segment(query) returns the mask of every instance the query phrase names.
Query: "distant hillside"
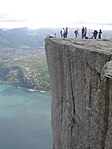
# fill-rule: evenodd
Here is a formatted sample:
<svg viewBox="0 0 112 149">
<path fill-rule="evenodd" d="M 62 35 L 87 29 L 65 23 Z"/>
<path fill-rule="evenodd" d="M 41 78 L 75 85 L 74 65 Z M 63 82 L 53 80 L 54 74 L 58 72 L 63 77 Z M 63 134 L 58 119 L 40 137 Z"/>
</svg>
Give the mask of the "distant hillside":
<svg viewBox="0 0 112 149">
<path fill-rule="evenodd" d="M 0 80 L 9 84 L 12 84 L 16 86 L 21 87 L 28 89 L 43 91 L 49 91 L 50 89 L 50 82 L 49 78 L 47 65 L 45 53 L 40 53 L 37 55 L 23 56 L 23 57 L 10 60 L 4 61 L 0 61 Z"/>
<path fill-rule="evenodd" d="M 27 46 L 33 48 L 38 48 L 43 47 L 43 40 L 39 38 L 40 37 L 36 34 L 34 34 L 34 30 L 32 33 L 32 30 L 27 29 L 29 28 L 15 28 L 17 29 L 3 30 L 1 28 L 0 33 L 0 45 L 3 47 L 12 47 Z"/>
</svg>

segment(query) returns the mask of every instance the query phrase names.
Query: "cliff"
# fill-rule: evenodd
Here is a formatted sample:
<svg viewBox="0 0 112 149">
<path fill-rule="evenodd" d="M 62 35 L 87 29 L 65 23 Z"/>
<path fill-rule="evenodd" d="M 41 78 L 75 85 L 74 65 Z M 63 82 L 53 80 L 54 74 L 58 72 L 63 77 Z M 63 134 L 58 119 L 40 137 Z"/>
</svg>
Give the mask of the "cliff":
<svg viewBox="0 0 112 149">
<path fill-rule="evenodd" d="M 46 38 L 45 41 L 46 54 L 47 58 L 49 72 L 51 81 L 52 93 L 52 117 L 53 149 L 112 149 L 112 60 L 112 40 L 85 40 L 61 39 L 57 39 L 53 38 L 53 39 Z"/>
</svg>

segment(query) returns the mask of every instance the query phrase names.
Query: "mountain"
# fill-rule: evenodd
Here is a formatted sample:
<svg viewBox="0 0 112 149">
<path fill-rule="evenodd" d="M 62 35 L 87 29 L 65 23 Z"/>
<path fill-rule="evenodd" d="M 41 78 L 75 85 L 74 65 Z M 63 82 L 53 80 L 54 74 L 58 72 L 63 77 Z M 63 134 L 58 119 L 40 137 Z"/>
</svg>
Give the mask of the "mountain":
<svg viewBox="0 0 112 149">
<path fill-rule="evenodd" d="M 0 45 L 3 47 L 14 47 L 16 48 L 20 46 L 27 46 L 31 48 L 38 48 L 43 47 L 43 41 L 39 39 L 39 38 L 37 34 L 33 34 L 32 30 L 30 30 L 27 28 L 14 28 L 16 29 L 2 30 L 1 28 L 0 33 Z"/>
<path fill-rule="evenodd" d="M 58 39 L 59 37 L 60 39 L 60 32 L 61 28 L 47 28 L 33 29 L 29 29 L 25 27 L 23 28 L 18 28 L 3 30 L 5 29 L 0 29 L 0 46 L 3 47 L 17 48 L 21 46 L 26 46 L 30 48 L 40 48 L 44 47 L 44 40 L 47 36 L 48 35 L 54 36 L 55 33 Z M 103 31 L 102 38 L 112 38 L 112 31 L 108 30 L 101 30 Z M 74 38 L 74 32 L 76 28 L 68 28 L 68 38 Z M 88 29 L 88 31 L 87 33 L 88 37 L 92 37 L 92 34 L 93 30 Z M 79 29 L 79 38 L 81 38 L 81 28 L 77 28 Z"/>
<path fill-rule="evenodd" d="M 0 29 L 0 81 L 4 81 L 4 82 L 28 89 L 39 90 L 43 90 L 47 91 L 50 90 L 50 84 L 48 72 L 47 64 L 44 47 L 44 41 L 48 34 L 49 35 L 54 36 L 55 32 L 57 36 L 57 38 L 60 38 L 60 32 L 61 28 L 43 28 L 32 30 L 33 29 L 23 28 L 15 28 L 13 29 Z M 109 31 L 103 30 L 102 38 L 112 38 L 112 31 Z M 68 31 L 68 38 L 74 38 L 74 32 L 75 28 L 69 28 Z M 88 29 L 88 33 L 87 36 L 90 37 L 92 36 L 92 30 Z M 81 38 L 81 30 L 79 27 L 79 38 Z"/>
</svg>

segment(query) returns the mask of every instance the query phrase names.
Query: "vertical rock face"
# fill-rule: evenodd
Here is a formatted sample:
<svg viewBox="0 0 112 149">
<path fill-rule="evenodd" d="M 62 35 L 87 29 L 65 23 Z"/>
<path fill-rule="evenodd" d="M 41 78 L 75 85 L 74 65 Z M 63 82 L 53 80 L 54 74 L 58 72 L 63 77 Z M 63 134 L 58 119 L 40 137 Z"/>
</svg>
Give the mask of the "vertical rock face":
<svg viewBox="0 0 112 149">
<path fill-rule="evenodd" d="M 47 38 L 45 41 L 46 54 L 48 63 L 49 72 L 51 80 L 52 94 L 52 113 L 53 145 L 53 149 L 112 149 L 112 64 L 111 60 L 112 48 L 112 41 L 98 40 L 77 40 L 51 39 Z"/>
</svg>

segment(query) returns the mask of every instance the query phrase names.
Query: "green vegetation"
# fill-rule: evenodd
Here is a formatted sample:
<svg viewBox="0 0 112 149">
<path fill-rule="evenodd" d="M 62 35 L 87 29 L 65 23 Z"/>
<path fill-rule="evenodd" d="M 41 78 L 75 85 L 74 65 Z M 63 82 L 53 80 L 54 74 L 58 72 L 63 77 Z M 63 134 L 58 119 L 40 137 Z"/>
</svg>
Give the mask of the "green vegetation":
<svg viewBox="0 0 112 149">
<path fill-rule="evenodd" d="M 39 55 L 24 56 L 10 60 L 0 62 L 1 67 L 6 68 L 8 68 L 10 70 L 4 79 L 5 82 L 26 88 L 30 89 L 39 90 L 49 91 L 50 89 L 50 82 L 49 78 L 48 71 L 47 63 L 45 54 L 44 52 L 42 53 L 37 54 Z M 25 80 L 27 81 L 24 81 Z M 26 83 L 23 83 L 24 82 Z"/>
</svg>

